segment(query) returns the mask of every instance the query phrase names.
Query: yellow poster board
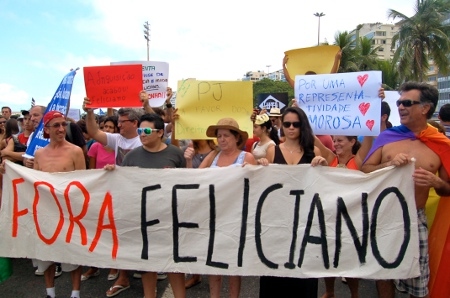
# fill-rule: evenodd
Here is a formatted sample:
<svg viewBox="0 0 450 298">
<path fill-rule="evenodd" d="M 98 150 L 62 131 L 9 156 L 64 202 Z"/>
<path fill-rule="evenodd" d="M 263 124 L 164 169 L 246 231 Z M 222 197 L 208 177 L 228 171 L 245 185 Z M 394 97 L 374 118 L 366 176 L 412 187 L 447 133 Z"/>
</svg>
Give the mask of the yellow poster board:
<svg viewBox="0 0 450 298">
<path fill-rule="evenodd" d="M 178 109 L 179 118 L 175 123 L 175 137 L 178 139 L 208 139 L 206 136 L 206 130 L 211 125 L 215 125 L 220 118 L 230 117 L 235 119 L 239 124 L 240 129 L 246 131 L 251 137 L 253 128 L 250 118 L 252 112 L 253 98 L 253 83 L 249 81 L 244 82 L 240 81 L 204 81 L 192 79 L 178 81 L 176 101 L 176 106 Z"/>
<path fill-rule="evenodd" d="M 336 55 L 341 48 L 338 46 L 327 45 L 318 46 L 291 50 L 285 52 L 289 59 L 286 65 L 287 70 L 291 78 L 295 78 L 296 75 L 304 75 L 306 72 L 311 71 L 315 72 L 317 74 L 330 74 L 332 68 L 335 60 Z"/>
</svg>

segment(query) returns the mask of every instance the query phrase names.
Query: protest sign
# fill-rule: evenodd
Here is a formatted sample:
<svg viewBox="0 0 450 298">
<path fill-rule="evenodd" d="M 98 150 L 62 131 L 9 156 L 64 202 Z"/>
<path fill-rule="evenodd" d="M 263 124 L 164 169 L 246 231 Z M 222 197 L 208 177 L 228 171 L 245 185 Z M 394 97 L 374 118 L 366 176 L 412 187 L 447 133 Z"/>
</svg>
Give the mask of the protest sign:
<svg viewBox="0 0 450 298">
<path fill-rule="evenodd" d="M 253 97 L 252 82 L 230 81 L 204 81 L 190 79 L 178 82 L 176 103 L 180 117 L 175 124 L 176 139 L 207 139 L 206 134 L 207 128 L 211 125 L 215 125 L 219 119 L 232 117 L 239 123 L 240 129 L 246 131 L 251 135 L 253 129 L 250 117 L 252 113 Z"/>
<path fill-rule="evenodd" d="M 48 104 L 44 114 L 50 111 L 58 111 L 65 115 L 67 114 L 68 110 L 74 77 L 75 77 L 77 69 L 72 71 L 65 75 L 60 84 L 49 104 Z M 43 133 L 43 121 L 42 118 L 38 126 L 35 130 L 29 145 L 23 157 L 28 158 L 33 158 L 36 150 L 40 148 L 44 147 L 49 143 L 48 139 L 44 138 Z"/>
<path fill-rule="evenodd" d="M 378 92 L 381 86 L 381 71 L 369 71 L 367 72 L 359 72 L 335 74 L 296 76 L 295 81 L 295 96 L 300 107 L 304 110 L 307 115 L 314 133 L 319 135 L 376 136 L 380 133 L 381 100 L 378 96 Z"/>
<path fill-rule="evenodd" d="M 288 105 L 289 101 L 288 97 L 288 93 L 262 93 L 257 95 L 257 107 L 260 109 L 265 109 L 269 112 L 271 108 L 279 108 L 282 114 Z"/>
<path fill-rule="evenodd" d="M 103 66 L 85 67 L 83 68 L 86 93 L 91 102 L 92 103 L 86 107 L 92 108 L 99 107 L 141 107 L 142 105 L 139 98 L 139 94 L 142 89 L 142 67 L 139 65 L 120 65 L 116 66 Z"/>
<path fill-rule="evenodd" d="M 327 45 L 323 45 L 321 46 L 317 46 L 290 50 L 285 52 L 285 55 L 289 58 L 286 64 L 286 68 L 288 72 L 290 77 L 293 78 L 297 75 L 303 75 L 308 72 L 313 72 L 317 74 L 330 74 L 335 62 L 335 56 L 340 50 L 339 46 Z"/>
<path fill-rule="evenodd" d="M 199 169 L 144 169 L 121 167 L 113 171 L 95 170 L 60 173 L 37 172 L 7 161 L 4 179 L 3 205 L 0 211 L 0 257 L 26 257 L 106 268 L 134 269 L 157 272 L 184 272 L 204 274 L 288 276 L 295 277 L 314 277 L 341 276 L 383 279 L 404 278 L 418 276 L 418 234 L 413 180 L 404 178 L 412 176 L 414 164 L 383 169 L 370 174 L 338 168 L 282 165 L 234 167 Z"/>
<path fill-rule="evenodd" d="M 149 102 L 150 106 L 155 107 L 159 107 L 163 105 L 166 99 L 166 90 L 168 86 L 169 66 L 168 62 L 150 61 L 126 61 L 124 62 L 111 62 L 111 65 L 136 64 L 142 65 L 143 89 L 148 93 L 149 97 Z"/>
</svg>

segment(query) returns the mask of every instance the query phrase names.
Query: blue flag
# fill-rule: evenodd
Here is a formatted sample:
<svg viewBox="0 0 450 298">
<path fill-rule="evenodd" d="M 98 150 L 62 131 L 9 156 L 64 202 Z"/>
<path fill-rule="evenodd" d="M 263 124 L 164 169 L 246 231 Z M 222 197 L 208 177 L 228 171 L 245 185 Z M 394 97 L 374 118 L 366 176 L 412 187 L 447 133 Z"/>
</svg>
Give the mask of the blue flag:
<svg viewBox="0 0 450 298">
<path fill-rule="evenodd" d="M 64 77 L 50 102 L 47 107 L 45 113 L 55 110 L 60 112 L 66 116 L 69 106 L 71 93 L 73 81 L 76 74 L 76 70 L 70 72 Z M 49 140 L 44 138 L 43 133 L 43 118 L 35 130 L 31 141 L 24 155 L 25 158 L 33 158 L 36 150 L 40 148 L 45 147 L 49 142 Z"/>
</svg>

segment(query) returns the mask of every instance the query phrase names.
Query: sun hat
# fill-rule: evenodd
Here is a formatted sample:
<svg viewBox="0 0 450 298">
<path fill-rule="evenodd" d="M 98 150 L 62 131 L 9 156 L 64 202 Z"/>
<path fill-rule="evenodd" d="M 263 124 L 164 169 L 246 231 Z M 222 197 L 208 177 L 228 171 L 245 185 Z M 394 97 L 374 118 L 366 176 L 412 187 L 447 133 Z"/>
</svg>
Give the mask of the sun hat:
<svg viewBox="0 0 450 298">
<path fill-rule="evenodd" d="M 270 120 L 269 116 L 265 113 L 261 115 L 257 115 L 255 119 L 254 124 L 259 125 L 261 125 L 265 123 Z"/>
<path fill-rule="evenodd" d="M 269 116 L 274 117 L 280 117 L 282 116 L 281 112 L 279 108 L 271 108 L 269 114 Z"/>
<path fill-rule="evenodd" d="M 239 129 L 239 125 L 237 121 L 232 118 L 223 118 L 218 121 L 216 125 L 212 125 L 207 128 L 206 135 L 209 137 L 216 137 L 217 131 L 219 129 L 226 129 L 237 132 L 241 137 L 241 141 L 237 144 L 239 148 L 242 148 L 245 144 L 248 138 L 248 133 Z"/>
</svg>

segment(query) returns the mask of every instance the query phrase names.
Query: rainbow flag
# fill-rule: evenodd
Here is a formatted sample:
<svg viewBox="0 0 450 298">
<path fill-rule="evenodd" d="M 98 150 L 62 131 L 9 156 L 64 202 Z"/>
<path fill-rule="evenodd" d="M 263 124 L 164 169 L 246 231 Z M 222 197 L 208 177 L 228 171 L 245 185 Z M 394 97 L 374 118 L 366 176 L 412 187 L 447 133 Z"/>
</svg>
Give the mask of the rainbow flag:
<svg viewBox="0 0 450 298">
<path fill-rule="evenodd" d="M 431 298 L 450 297 L 450 201 L 450 197 L 439 197 L 431 196 L 427 205 L 427 216 L 431 224 L 429 227 L 429 253 L 430 271 L 429 292 Z M 438 132 L 437 129 L 430 125 L 423 131 L 416 135 L 406 127 L 402 125 L 383 131 L 375 142 L 364 162 L 379 148 L 389 143 L 407 139 L 416 140 L 420 140 L 435 153 L 440 157 L 443 167 L 450 176 L 450 140 L 444 135 Z"/>
</svg>

